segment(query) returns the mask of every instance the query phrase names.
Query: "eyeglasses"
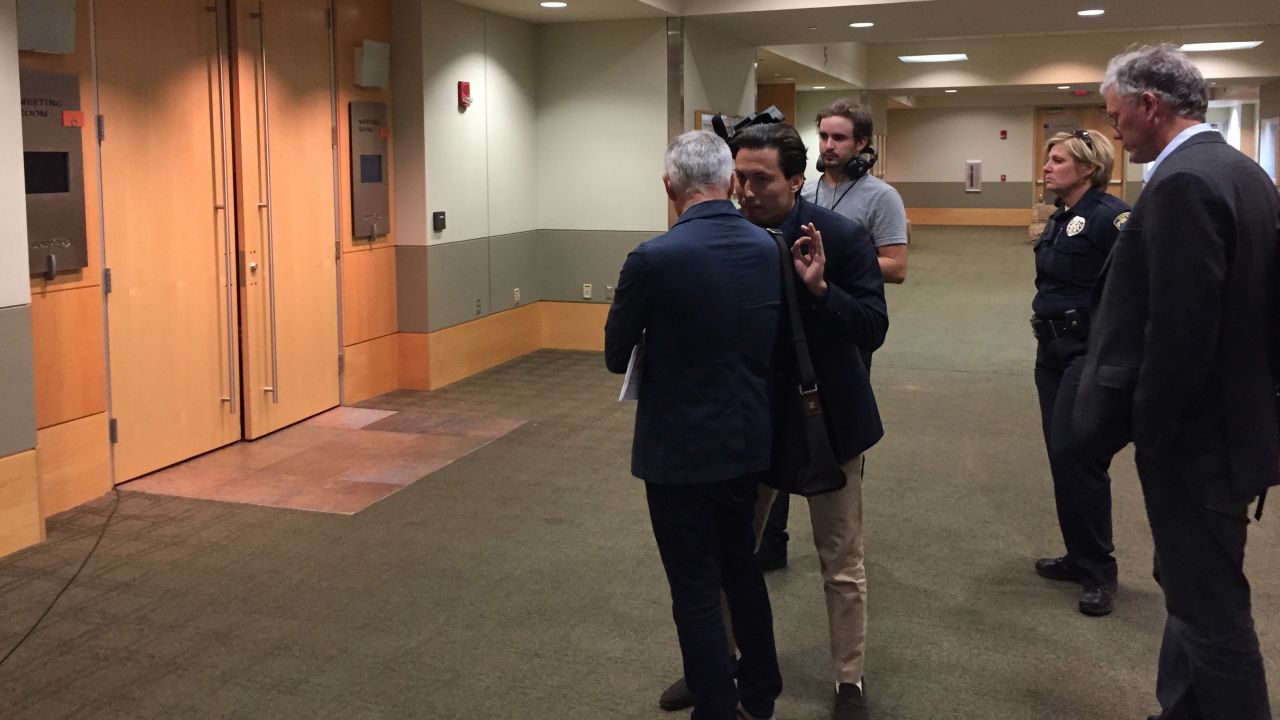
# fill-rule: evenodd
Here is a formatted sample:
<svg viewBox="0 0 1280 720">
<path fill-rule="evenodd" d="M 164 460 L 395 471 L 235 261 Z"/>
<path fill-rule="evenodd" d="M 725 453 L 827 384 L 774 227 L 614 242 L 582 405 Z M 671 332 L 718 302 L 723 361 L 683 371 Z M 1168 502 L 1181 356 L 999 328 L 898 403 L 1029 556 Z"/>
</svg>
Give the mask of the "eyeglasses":
<svg viewBox="0 0 1280 720">
<path fill-rule="evenodd" d="M 1084 142 L 1090 151 L 1094 151 L 1094 147 L 1090 133 L 1087 130 L 1079 129 L 1071 133 L 1072 137 L 1080 139 Z"/>
</svg>

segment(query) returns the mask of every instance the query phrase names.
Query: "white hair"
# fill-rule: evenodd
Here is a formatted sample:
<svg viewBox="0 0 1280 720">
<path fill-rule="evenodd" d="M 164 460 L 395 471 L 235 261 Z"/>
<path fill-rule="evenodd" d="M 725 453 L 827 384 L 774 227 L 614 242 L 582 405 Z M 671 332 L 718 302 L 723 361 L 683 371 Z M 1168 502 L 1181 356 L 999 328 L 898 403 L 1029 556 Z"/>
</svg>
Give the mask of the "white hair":
<svg viewBox="0 0 1280 720">
<path fill-rule="evenodd" d="M 1177 46 L 1170 44 L 1132 48 L 1112 58 L 1108 65 L 1101 90 L 1104 94 L 1109 90 L 1130 103 L 1146 91 L 1156 96 L 1162 104 L 1179 117 L 1203 121 L 1208 107 L 1208 93 L 1203 75 Z"/>
<path fill-rule="evenodd" d="M 700 130 L 687 132 L 676 138 L 667 149 L 665 156 L 665 173 L 676 193 L 683 196 L 698 192 L 710 194 L 726 194 L 731 184 L 734 165 L 732 154 L 727 144 L 719 137 L 709 132 Z"/>
</svg>

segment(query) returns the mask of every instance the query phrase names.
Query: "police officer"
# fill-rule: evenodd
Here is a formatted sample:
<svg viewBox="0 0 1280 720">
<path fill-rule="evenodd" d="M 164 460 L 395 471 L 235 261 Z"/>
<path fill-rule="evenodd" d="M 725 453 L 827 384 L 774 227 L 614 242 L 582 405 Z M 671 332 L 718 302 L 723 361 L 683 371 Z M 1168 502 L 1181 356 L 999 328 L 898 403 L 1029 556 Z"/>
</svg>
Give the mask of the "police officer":
<svg viewBox="0 0 1280 720">
<path fill-rule="evenodd" d="M 1036 287 L 1031 325 L 1038 342 L 1035 375 L 1060 527 L 1067 551 L 1063 557 L 1037 559 L 1035 571 L 1045 578 L 1080 583 L 1082 590 L 1077 607 L 1085 615 L 1102 616 L 1112 612 L 1118 570 L 1113 553 L 1109 467 L 1112 456 L 1082 449 L 1072 429 L 1072 412 L 1086 351 L 1092 288 L 1129 213 L 1129 205 L 1105 192 L 1113 171 L 1114 153 L 1111 142 L 1101 133 L 1079 130 L 1053 136 L 1045 145 L 1044 183 L 1046 190 L 1058 194 L 1057 207 L 1035 245 Z"/>
</svg>

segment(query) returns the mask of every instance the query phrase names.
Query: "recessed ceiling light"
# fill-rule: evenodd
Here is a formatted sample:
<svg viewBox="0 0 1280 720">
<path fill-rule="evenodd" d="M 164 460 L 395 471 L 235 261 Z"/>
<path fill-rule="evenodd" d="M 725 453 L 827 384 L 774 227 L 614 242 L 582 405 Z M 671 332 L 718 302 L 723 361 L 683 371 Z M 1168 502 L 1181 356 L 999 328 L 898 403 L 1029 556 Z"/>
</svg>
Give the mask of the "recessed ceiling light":
<svg viewBox="0 0 1280 720">
<path fill-rule="evenodd" d="M 949 62 L 966 61 L 969 59 L 966 53 L 953 53 L 951 54 L 910 55 L 899 56 L 899 60 L 904 63 L 926 63 Z"/>
<path fill-rule="evenodd" d="M 817 30 L 817 26 L 810 26 L 809 25 L 808 30 L 813 31 Z"/>
<path fill-rule="evenodd" d="M 956 93 L 959 91 L 956 89 L 949 89 L 945 90 L 945 93 L 952 94 L 952 93 Z"/>
<path fill-rule="evenodd" d="M 826 86 L 816 85 L 811 88 L 814 90 L 823 90 L 827 89 Z"/>
<path fill-rule="evenodd" d="M 1106 11 L 1102 9 L 1088 9 L 1084 10 L 1077 11 L 1078 16 L 1090 17 L 1103 15 Z"/>
<path fill-rule="evenodd" d="M 850 24 L 850 27 L 855 28 L 868 28 L 872 27 L 876 24 L 872 22 L 855 22 Z"/>
<path fill-rule="evenodd" d="M 1181 45 L 1181 49 L 1185 52 L 1198 52 L 1221 51 L 1244 49 L 1250 49 L 1258 47 L 1264 41 L 1234 41 L 1230 42 L 1220 42 L 1190 43 Z"/>
<path fill-rule="evenodd" d="M 541 3 L 540 2 L 540 6 L 546 8 L 562 8 L 567 7 L 567 3 L 556 0 L 549 0 Z"/>
<path fill-rule="evenodd" d="M 1057 89 L 1062 90 L 1066 90 L 1070 89 L 1070 85 L 1059 85 L 1058 87 L 1057 85 Z"/>
</svg>

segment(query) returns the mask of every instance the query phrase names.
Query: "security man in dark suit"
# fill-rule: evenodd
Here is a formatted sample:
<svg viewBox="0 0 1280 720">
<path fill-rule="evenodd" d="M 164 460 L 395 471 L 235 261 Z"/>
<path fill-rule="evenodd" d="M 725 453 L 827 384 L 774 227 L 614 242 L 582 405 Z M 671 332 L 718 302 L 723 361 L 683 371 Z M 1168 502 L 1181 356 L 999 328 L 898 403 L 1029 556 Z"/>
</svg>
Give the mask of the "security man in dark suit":
<svg viewBox="0 0 1280 720">
<path fill-rule="evenodd" d="M 1111 179 L 1114 154 L 1110 140 L 1095 132 L 1080 130 L 1055 135 L 1045 143 L 1044 188 L 1058 195 L 1057 208 L 1035 245 L 1036 285 L 1031 326 L 1038 343 L 1035 370 L 1043 430 L 1052 476 L 1059 525 L 1067 552 L 1063 557 L 1038 559 L 1034 565 L 1038 574 L 1049 579 L 1077 582 L 1083 587 L 1077 606 L 1082 613 L 1098 617 L 1112 612 L 1117 575 L 1113 553 L 1109 467 L 1112 455 L 1079 446 L 1072 428 L 1072 414 L 1087 344 L 1092 288 L 1121 228 L 1129 216 L 1129 205 L 1105 192 Z"/>
<path fill-rule="evenodd" d="M 1157 720 L 1270 720 L 1271 712 L 1244 561 L 1250 504 L 1280 479 L 1280 428 L 1276 413 L 1277 321 L 1280 194 L 1256 163 L 1228 145 L 1204 120 L 1208 99 L 1202 73 L 1173 45 L 1137 48 L 1111 59 L 1102 88 L 1108 117 L 1134 162 L 1149 163 L 1147 183 L 1115 245 L 1102 277 L 1075 413 L 1076 431 L 1097 448 L 1111 451 L 1132 440 L 1155 549 L 1155 576 L 1164 592 L 1167 617 L 1160 654 L 1156 692 L 1162 711 Z"/>
<path fill-rule="evenodd" d="M 769 467 L 771 455 L 770 381 L 780 315 L 782 266 L 779 249 L 768 233 L 746 221 L 730 201 L 733 163 L 728 145 L 710 132 L 691 132 L 678 137 L 667 150 L 664 184 L 680 218 L 670 231 L 638 246 L 626 257 L 605 329 L 605 360 L 611 372 L 626 372 L 633 349 L 643 342 L 640 376 L 632 456 L 632 474 L 645 480 L 650 519 L 672 595 L 673 613 L 696 720 L 768 719 L 781 688 L 770 606 L 762 575 L 752 559 L 756 539 L 753 524 L 760 473 Z M 721 609 L 721 589 L 732 612 L 733 634 L 742 653 L 735 674 Z"/>
</svg>

